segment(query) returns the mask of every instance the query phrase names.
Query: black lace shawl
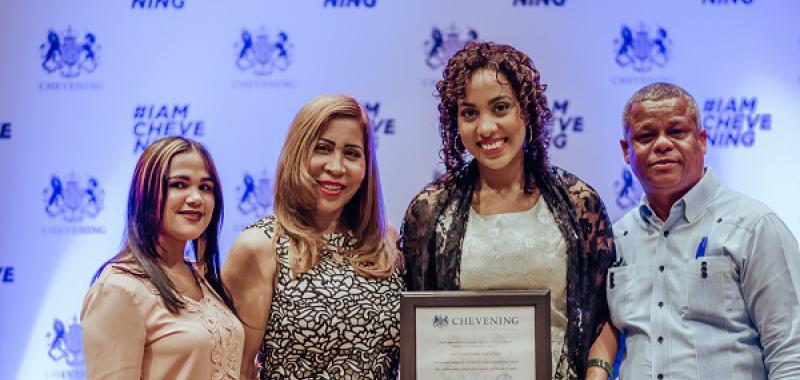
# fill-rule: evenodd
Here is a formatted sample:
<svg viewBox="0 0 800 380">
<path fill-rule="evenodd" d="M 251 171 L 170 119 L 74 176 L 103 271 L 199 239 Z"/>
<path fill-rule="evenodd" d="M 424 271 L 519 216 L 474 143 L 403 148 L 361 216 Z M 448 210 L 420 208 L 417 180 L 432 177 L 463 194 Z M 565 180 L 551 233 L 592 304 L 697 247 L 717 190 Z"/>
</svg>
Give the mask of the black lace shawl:
<svg viewBox="0 0 800 380">
<path fill-rule="evenodd" d="M 615 259 L 612 228 L 602 201 L 594 189 L 570 173 L 556 167 L 551 167 L 546 173 L 540 173 L 537 185 L 542 197 L 549 207 L 567 243 L 567 359 L 571 372 L 583 379 L 587 370 L 588 352 L 605 322 L 610 321 L 605 291 L 605 279 L 608 268 Z M 456 290 L 460 288 L 459 278 L 461 249 L 471 205 L 473 187 L 478 173 L 474 160 L 447 185 L 440 181 L 430 184 L 412 200 L 405 215 L 398 244 L 405 258 L 405 280 L 408 290 Z"/>
</svg>

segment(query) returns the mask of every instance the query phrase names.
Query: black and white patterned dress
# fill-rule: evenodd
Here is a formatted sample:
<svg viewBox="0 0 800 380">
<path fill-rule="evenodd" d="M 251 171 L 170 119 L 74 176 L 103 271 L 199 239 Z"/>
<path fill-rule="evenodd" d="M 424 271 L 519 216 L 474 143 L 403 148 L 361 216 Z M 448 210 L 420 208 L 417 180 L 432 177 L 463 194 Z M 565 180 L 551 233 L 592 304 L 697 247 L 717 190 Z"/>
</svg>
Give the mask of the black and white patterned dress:
<svg viewBox="0 0 800 380">
<path fill-rule="evenodd" d="M 283 235 L 277 240 L 278 280 L 273 296 L 269 322 L 258 358 L 260 379 L 392 379 L 397 377 L 399 356 L 399 297 L 404 283 L 397 272 L 385 280 L 367 279 L 357 274 L 349 264 L 338 256 L 337 250 L 351 248 L 355 238 L 345 234 L 334 233 L 325 236 L 328 246 L 322 251 L 320 264 L 293 280 L 289 268 L 289 240 Z M 272 215 L 259 221 L 249 228 L 260 228 L 269 238 L 273 237 L 276 216 Z"/>
</svg>

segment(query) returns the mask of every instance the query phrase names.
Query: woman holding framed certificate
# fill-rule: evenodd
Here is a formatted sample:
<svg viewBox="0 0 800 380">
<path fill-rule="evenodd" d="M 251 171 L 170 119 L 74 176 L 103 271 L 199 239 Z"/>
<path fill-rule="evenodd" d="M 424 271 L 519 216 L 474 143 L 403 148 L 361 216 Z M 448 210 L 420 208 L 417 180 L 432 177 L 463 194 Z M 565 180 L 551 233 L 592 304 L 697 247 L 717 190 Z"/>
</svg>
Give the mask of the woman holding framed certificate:
<svg viewBox="0 0 800 380">
<path fill-rule="evenodd" d="M 399 299 L 403 284 L 396 266 L 399 257 L 385 225 L 374 143 L 365 110 L 349 95 L 322 95 L 313 99 L 299 111 L 292 124 L 281 154 L 276 174 L 274 213 L 245 230 L 236 238 L 223 270 L 223 277 L 228 285 L 245 329 L 243 379 L 252 379 L 257 359 L 259 379 L 392 379 L 397 376 L 399 353 Z"/>
<path fill-rule="evenodd" d="M 605 293 L 605 275 L 614 257 L 611 225 L 601 199 L 591 187 L 572 174 L 549 164 L 547 155 L 548 135 L 546 125 L 551 116 L 539 74 L 528 56 L 508 45 L 472 42 L 452 57 L 437 85 L 443 158 L 447 171 L 413 199 L 404 218 L 400 244 L 406 260 L 406 284 L 409 290 L 549 290 L 551 294 L 551 331 L 554 379 L 604 379 L 610 374 L 617 347 L 615 329 L 610 325 Z"/>
</svg>

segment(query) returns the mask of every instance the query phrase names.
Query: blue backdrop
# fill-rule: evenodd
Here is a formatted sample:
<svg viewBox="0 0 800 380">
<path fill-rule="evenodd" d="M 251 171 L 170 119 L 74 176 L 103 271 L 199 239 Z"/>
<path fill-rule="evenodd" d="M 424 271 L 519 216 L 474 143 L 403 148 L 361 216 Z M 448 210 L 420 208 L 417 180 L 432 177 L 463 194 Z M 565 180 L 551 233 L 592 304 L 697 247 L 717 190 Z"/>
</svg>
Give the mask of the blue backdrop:
<svg viewBox="0 0 800 380">
<path fill-rule="evenodd" d="M 366 105 L 380 141 L 378 153 L 388 217 L 397 226 L 411 197 L 441 169 L 434 86 L 449 56 L 471 39 L 509 43 L 531 55 L 541 72 L 554 113 L 551 161 L 583 177 L 600 192 L 614 220 L 637 202 L 642 192 L 628 173 L 618 146 L 624 101 L 640 86 L 656 80 L 674 81 L 696 95 L 711 142 L 707 162 L 728 185 L 764 201 L 778 212 L 796 234 L 800 232 L 800 203 L 792 198 L 800 192 L 795 149 L 800 133 L 800 1 L 754 0 L 599 1 L 585 0 L 400 0 L 204 1 L 193 0 L 59 1 L 5 1 L 0 4 L 0 164 L 2 225 L 0 247 L 0 379 L 82 379 L 85 372 L 77 317 L 93 271 L 119 248 L 129 179 L 137 156 L 152 140 L 172 134 L 199 139 L 209 147 L 218 165 L 227 202 L 222 247 L 225 252 L 238 230 L 271 210 L 273 169 L 293 114 L 314 95 L 330 92 L 351 93 Z"/>
</svg>

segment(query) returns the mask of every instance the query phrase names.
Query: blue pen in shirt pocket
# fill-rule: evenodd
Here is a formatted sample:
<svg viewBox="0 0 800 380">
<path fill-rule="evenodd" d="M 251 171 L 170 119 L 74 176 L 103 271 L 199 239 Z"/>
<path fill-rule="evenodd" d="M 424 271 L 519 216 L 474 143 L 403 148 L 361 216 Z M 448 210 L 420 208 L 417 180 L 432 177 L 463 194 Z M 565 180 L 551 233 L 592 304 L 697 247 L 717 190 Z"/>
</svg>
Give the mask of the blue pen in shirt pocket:
<svg viewBox="0 0 800 380">
<path fill-rule="evenodd" d="M 705 257 L 705 253 L 708 241 L 708 237 L 704 236 L 698 246 L 695 257 L 696 260 L 701 259 Z M 701 268 L 700 272 L 703 279 L 706 279 L 708 276 L 708 270 L 707 261 L 704 259 L 701 263 Z"/>
<path fill-rule="evenodd" d="M 705 253 L 708 241 L 708 237 L 704 236 L 701 241 L 697 248 L 696 252 L 695 259 L 699 259 L 700 258 L 705 257 Z"/>
</svg>

